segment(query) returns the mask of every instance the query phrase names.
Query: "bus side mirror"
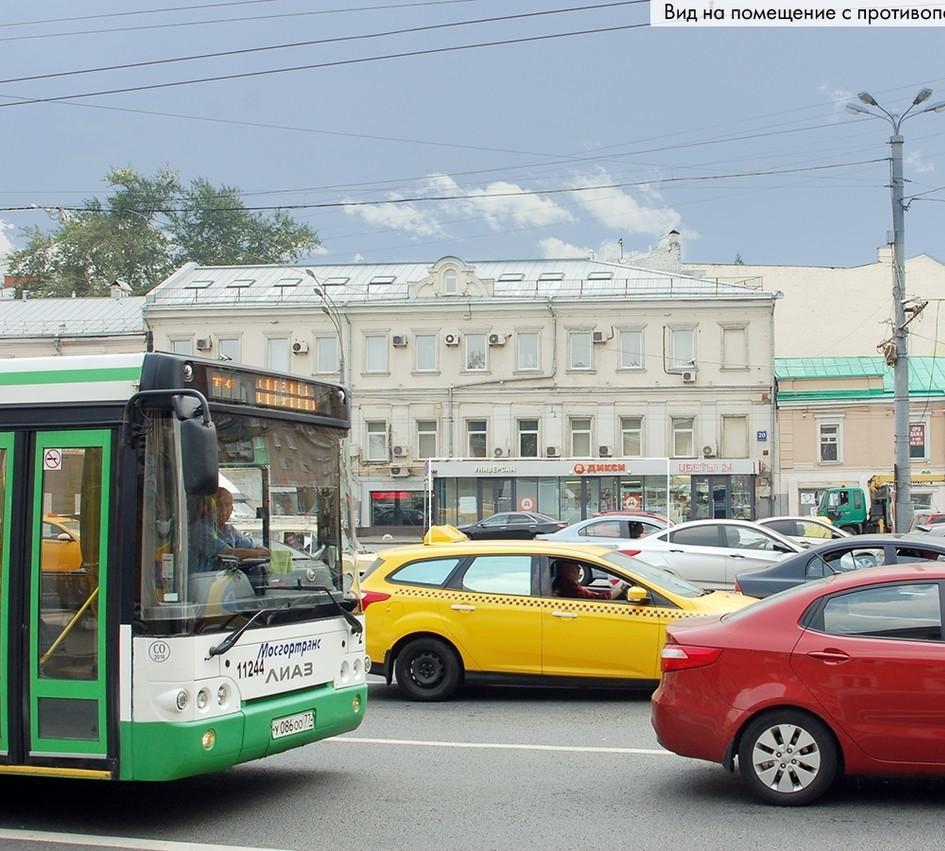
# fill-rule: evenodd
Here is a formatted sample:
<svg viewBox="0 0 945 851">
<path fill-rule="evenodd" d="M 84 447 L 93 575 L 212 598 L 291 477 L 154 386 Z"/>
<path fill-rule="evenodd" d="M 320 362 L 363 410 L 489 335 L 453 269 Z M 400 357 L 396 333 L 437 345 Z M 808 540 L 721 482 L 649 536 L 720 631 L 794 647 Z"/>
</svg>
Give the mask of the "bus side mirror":
<svg viewBox="0 0 945 851">
<path fill-rule="evenodd" d="M 204 422 L 199 418 L 191 418 L 180 421 L 180 434 L 184 491 L 190 495 L 200 495 L 211 496 L 216 493 L 219 485 L 218 458 L 218 448 L 215 424 L 210 421 Z"/>
</svg>

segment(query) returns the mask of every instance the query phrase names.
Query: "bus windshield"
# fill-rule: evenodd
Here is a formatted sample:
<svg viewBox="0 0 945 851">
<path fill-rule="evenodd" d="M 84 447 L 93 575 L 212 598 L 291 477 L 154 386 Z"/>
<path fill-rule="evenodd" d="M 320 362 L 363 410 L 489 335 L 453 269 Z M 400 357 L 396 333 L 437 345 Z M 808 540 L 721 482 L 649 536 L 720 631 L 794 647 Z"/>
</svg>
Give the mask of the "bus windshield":
<svg viewBox="0 0 945 851">
<path fill-rule="evenodd" d="M 178 422 L 173 416 L 154 412 L 145 423 L 141 573 L 137 591 L 136 622 L 144 632 L 159 634 L 186 633 L 244 623 L 233 616 L 285 609 L 285 619 L 312 617 L 313 608 L 325 607 L 325 615 L 338 616 L 336 603 L 357 599 L 357 572 L 345 554 L 340 506 L 342 430 L 248 413 L 214 413 L 219 449 L 219 487 L 213 496 L 185 494 L 182 481 Z"/>
</svg>

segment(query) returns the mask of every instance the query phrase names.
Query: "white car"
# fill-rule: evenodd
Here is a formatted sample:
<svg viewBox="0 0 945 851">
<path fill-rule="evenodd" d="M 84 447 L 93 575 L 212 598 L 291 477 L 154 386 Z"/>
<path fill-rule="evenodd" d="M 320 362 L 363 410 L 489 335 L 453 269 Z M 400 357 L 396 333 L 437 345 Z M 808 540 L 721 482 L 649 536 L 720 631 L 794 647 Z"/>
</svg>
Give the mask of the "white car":
<svg viewBox="0 0 945 851">
<path fill-rule="evenodd" d="M 841 538 L 850 537 L 850 533 L 835 526 L 827 520 L 819 517 L 811 516 L 778 516 L 757 520 L 758 524 L 777 532 L 796 541 L 806 547 L 810 547 L 827 541 Z"/>
<path fill-rule="evenodd" d="M 774 531 L 749 521 L 714 519 L 691 521 L 679 524 L 657 533 L 630 541 L 620 549 L 627 554 L 636 554 L 647 563 L 661 568 L 703 587 L 713 589 L 730 589 L 734 587 L 736 574 L 750 569 L 768 567 L 789 553 L 802 552 L 805 548 L 800 544 Z"/>
</svg>

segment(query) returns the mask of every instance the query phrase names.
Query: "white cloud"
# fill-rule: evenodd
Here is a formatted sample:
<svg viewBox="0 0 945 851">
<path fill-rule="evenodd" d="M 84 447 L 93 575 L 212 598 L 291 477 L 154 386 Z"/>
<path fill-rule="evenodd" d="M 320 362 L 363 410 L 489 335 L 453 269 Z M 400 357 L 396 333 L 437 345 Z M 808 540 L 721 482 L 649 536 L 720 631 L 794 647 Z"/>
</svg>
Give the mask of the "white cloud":
<svg viewBox="0 0 945 851">
<path fill-rule="evenodd" d="M 671 207 L 657 204 L 662 199 L 653 187 L 645 187 L 637 191 L 648 197 L 649 204 L 637 200 L 629 191 L 618 189 L 584 189 L 572 196 L 599 221 L 612 230 L 629 235 L 640 234 L 661 236 L 673 229 L 679 229 L 682 218 L 679 212 Z M 615 182 L 604 168 L 578 178 L 573 184 L 575 188 L 604 185 Z"/>
<path fill-rule="evenodd" d="M 13 249 L 13 245 L 6 232 L 14 230 L 14 225 L 1 219 L 0 220 L 0 274 L 6 273 L 6 258 Z"/>
<path fill-rule="evenodd" d="M 491 229 L 497 231 L 509 227 L 538 227 L 572 221 L 573 217 L 570 212 L 550 199 L 539 196 L 518 194 L 528 191 L 520 185 L 505 181 L 495 181 L 482 186 L 462 186 L 447 174 L 432 174 L 421 184 L 418 195 L 455 196 L 455 200 L 439 201 L 425 207 L 413 202 L 344 208 L 347 214 L 359 217 L 370 224 L 402 231 L 423 237 L 448 235 L 446 225 L 453 222 L 482 221 Z M 396 200 L 397 196 L 389 195 L 390 201 Z"/>
<path fill-rule="evenodd" d="M 842 116 L 847 116 L 846 104 L 855 99 L 855 94 L 848 90 L 840 88 L 834 88 L 822 83 L 817 89 L 821 94 L 826 95 L 833 105 L 832 120 L 836 120 Z"/>
<path fill-rule="evenodd" d="M 593 252 L 590 248 L 578 246 L 564 241 L 555 237 L 548 237 L 540 240 L 538 244 L 542 257 L 548 259 L 576 258 L 585 259 L 589 257 Z"/>
<path fill-rule="evenodd" d="M 904 159 L 904 163 L 916 173 L 921 174 L 927 174 L 935 171 L 935 164 L 929 159 L 925 158 L 920 150 L 912 150 Z"/>
</svg>

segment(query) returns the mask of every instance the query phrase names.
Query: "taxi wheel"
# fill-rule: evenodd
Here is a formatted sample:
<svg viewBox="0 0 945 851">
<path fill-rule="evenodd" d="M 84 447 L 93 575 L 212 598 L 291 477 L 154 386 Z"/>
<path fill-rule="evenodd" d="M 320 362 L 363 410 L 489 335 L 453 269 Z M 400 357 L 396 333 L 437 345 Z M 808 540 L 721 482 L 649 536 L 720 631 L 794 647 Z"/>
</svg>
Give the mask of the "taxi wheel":
<svg viewBox="0 0 945 851">
<path fill-rule="evenodd" d="M 825 793 L 833 783 L 839 771 L 838 747 L 829 729 L 815 717 L 802 712 L 784 709 L 765 713 L 751 722 L 742 735 L 738 751 L 740 772 L 749 791 L 764 802 L 782 806 L 803 805 L 810 803 Z"/>
<path fill-rule="evenodd" d="M 412 641 L 402 648 L 396 659 L 395 672 L 399 688 L 411 699 L 421 701 L 435 701 L 448 699 L 454 693 L 460 682 L 460 664 L 454 652 L 444 642 L 430 638 L 420 638 Z"/>
</svg>

